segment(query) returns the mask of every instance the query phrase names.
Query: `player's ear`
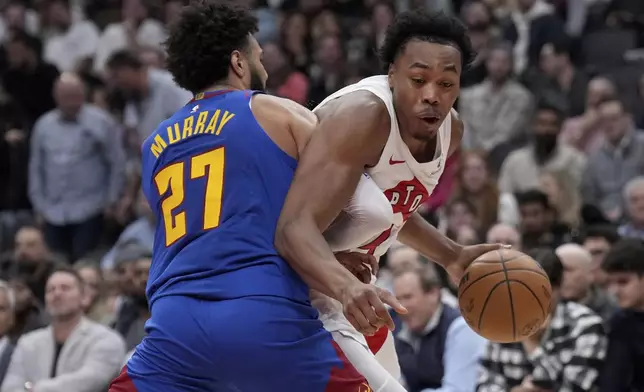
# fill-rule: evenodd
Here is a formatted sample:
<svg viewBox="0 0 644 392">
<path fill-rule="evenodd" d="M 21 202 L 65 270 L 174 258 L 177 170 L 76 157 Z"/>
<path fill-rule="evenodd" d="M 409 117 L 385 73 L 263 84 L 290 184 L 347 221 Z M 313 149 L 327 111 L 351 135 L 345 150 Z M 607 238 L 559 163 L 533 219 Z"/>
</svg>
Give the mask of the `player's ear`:
<svg viewBox="0 0 644 392">
<path fill-rule="evenodd" d="M 387 73 L 388 79 L 388 83 L 390 88 L 393 88 L 393 75 L 395 70 L 394 67 L 396 67 L 392 64 L 390 64 L 388 70 L 388 75 Z"/>
<path fill-rule="evenodd" d="M 243 60 L 241 52 L 235 49 L 231 54 L 230 60 L 230 64 L 232 69 L 239 78 L 243 78 L 245 74 L 246 70 L 246 65 Z"/>
</svg>

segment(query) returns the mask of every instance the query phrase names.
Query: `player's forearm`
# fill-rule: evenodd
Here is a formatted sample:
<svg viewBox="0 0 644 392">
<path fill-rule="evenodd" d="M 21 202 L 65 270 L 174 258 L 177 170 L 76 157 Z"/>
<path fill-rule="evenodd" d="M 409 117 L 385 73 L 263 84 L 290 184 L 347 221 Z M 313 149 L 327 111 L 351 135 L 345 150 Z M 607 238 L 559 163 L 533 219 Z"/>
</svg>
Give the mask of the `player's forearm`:
<svg viewBox="0 0 644 392">
<path fill-rule="evenodd" d="M 414 249 L 426 257 L 446 268 L 451 263 L 457 259 L 460 253 L 462 246 L 451 240 L 442 234 L 417 213 L 415 213 L 407 221 L 399 233 L 398 240 L 404 244 Z"/>
<path fill-rule="evenodd" d="M 299 217 L 293 220 L 281 223 L 276 233 L 275 242 L 276 248 L 281 255 L 302 278 L 310 288 L 337 300 L 341 300 L 342 291 L 355 277 L 337 261 L 331 250 L 316 226 L 313 218 Z"/>
</svg>

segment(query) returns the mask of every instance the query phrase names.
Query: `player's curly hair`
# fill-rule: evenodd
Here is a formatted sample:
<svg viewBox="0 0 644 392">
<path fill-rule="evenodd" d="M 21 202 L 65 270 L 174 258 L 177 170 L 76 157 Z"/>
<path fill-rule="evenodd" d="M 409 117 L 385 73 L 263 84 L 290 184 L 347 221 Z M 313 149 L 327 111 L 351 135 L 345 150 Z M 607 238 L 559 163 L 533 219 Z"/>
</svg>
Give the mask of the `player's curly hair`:
<svg viewBox="0 0 644 392">
<path fill-rule="evenodd" d="M 195 93 L 202 91 L 208 87 L 226 78 L 229 71 L 230 55 L 235 50 L 248 50 L 249 34 L 253 34 L 258 31 L 258 21 L 249 9 L 240 6 L 230 1 L 198 0 L 183 8 L 179 19 L 169 28 L 169 36 L 165 43 L 167 52 L 167 68 L 173 76 L 176 83 L 185 89 Z"/>
<path fill-rule="evenodd" d="M 385 39 L 379 51 L 379 56 L 386 73 L 389 67 L 404 50 L 407 43 L 414 38 L 426 41 L 456 46 L 461 51 L 462 64 L 464 69 L 472 62 L 476 54 L 473 49 L 464 24 L 455 17 L 449 16 L 441 12 L 433 13 L 419 9 L 399 13 L 386 32 Z"/>
</svg>

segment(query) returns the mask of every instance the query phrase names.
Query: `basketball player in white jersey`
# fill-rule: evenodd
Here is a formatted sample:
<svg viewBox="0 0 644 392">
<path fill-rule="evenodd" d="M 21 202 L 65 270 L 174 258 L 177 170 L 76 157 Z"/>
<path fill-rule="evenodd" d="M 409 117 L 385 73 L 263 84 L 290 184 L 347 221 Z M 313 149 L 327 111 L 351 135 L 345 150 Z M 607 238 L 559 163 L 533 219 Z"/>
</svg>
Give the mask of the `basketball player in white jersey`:
<svg viewBox="0 0 644 392">
<path fill-rule="evenodd" d="M 278 224 L 275 241 L 278 251 L 294 266 L 297 260 L 307 260 L 305 270 L 300 263 L 298 272 L 311 288 L 340 302 L 348 324 L 339 320 L 325 321 L 325 326 L 356 341 L 363 345 L 365 339 L 350 328 L 371 337 L 383 327 L 393 328 L 393 321 L 380 299 L 390 294 L 370 284 L 356 285 L 353 276 L 331 274 L 322 267 L 334 257 L 333 250 L 322 234 L 350 201 L 365 170 L 390 202 L 389 226 L 354 250 L 380 257 L 396 238 L 445 268 L 454 280 L 459 280 L 467 266 L 476 258 L 486 252 L 500 248 L 499 244 L 458 245 L 441 234 L 416 213 L 416 209 L 427 200 L 437 183 L 447 159 L 460 145 L 462 125 L 452 108 L 458 96 L 461 72 L 473 56 L 464 26 L 456 19 L 444 15 L 414 11 L 399 14 L 388 30 L 381 52 L 381 57 L 387 68 L 387 75 L 371 77 L 332 94 L 315 109 L 319 124 L 301 158 Z M 332 309 L 321 313 L 321 318 L 335 314 Z M 356 361 L 350 358 L 351 362 L 369 379 Z"/>
</svg>

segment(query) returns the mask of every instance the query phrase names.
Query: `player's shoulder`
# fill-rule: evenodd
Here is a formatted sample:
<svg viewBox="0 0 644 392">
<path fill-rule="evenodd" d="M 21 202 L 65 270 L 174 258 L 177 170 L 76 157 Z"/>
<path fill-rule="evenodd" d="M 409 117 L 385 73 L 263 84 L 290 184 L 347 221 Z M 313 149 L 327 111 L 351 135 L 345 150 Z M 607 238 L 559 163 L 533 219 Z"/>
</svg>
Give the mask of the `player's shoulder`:
<svg viewBox="0 0 644 392">
<path fill-rule="evenodd" d="M 389 130 L 391 123 L 391 117 L 388 110 L 387 105 L 383 99 L 372 91 L 362 89 L 351 91 L 330 101 L 315 111 L 320 120 L 329 117 L 350 120 L 357 127 L 364 127 L 371 130 L 378 129 Z"/>
<path fill-rule="evenodd" d="M 281 115 L 285 117 L 285 119 L 295 116 L 308 121 L 313 122 L 318 121 L 314 113 L 305 107 L 292 100 L 267 94 L 255 94 L 251 100 L 251 106 L 254 113 L 263 113 L 275 115 Z"/>
</svg>

